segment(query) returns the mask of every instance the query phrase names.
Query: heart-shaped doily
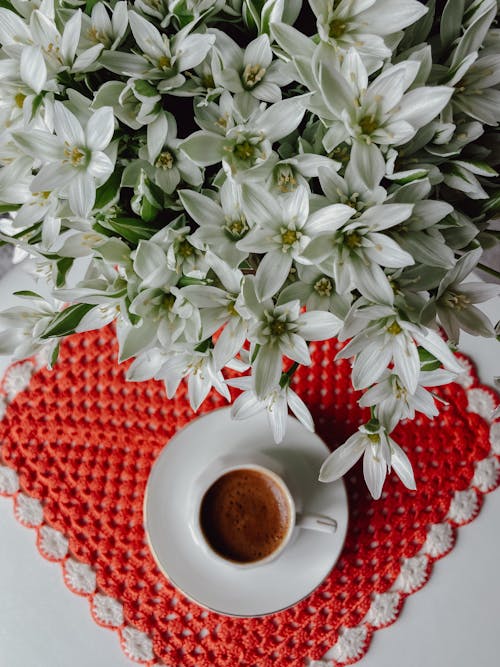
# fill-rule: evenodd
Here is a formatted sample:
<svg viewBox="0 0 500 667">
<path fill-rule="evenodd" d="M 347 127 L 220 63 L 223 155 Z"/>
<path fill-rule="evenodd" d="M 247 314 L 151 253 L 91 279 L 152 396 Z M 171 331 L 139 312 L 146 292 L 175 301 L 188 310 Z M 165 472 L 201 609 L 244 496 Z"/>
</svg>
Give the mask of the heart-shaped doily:
<svg viewBox="0 0 500 667">
<path fill-rule="evenodd" d="M 429 577 L 433 562 L 453 547 L 455 527 L 471 520 L 479 511 L 482 495 L 496 487 L 500 446 L 500 422 L 488 423 L 497 400 L 495 392 L 480 385 L 466 358 L 460 382 L 435 390 L 447 402 L 434 422 L 422 417 L 399 426 L 394 436 L 414 462 L 418 491 L 408 491 L 393 474 L 388 477 L 382 499 L 375 502 L 368 493 L 359 466 L 346 478 L 350 507 L 350 525 L 345 546 L 337 565 L 318 590 L 289 610 L 260 619 L 229 618 L 210 613 L 184 598 L 160 573 L 146 545 L 142 519 L 143 496 L 150 469 L 163 446 L 176 431 L 194 418 L 182 387 L 173 401 L 166 400 L 163 385 L 157 382 L 127 383 L 124 377 L 125 365 L 117 366 L 113 330 L 109 329 L 72 337 L 63 344 L 60 359 L 53 372 L 40 367 L 36 359 L 12 365 L 4 378 L 0 408 L 3 418 L 0 424 L 0 492 L 14 498 L 15 514 L 21 522 L 37 530 L 39 551 L 47 558 L 61 563 L 68 588 L 89 598 L 92 614 L 98 623 L 118 630 L 124 651 L 134 660 L 150 665 L 175 665 L 179 667 L 302 667 L 306 658 L 334 665 L 353 663 L 365 653 L 374 630 L 394 622 L 406 596 L 419 589 Z M 351 387 L 349 362 L 334 360 L 339 343 L 331 341 L 311 346 L 313 365 L 297 372 L 294 387 L 310 407 L 320 434 L 331 448 L 344 441 L 367 416 L 357 405 L 358 396 Z M 223 405 L 224 399 L 212 394 L 203 406 L 201 412 Z"/>
</svg>

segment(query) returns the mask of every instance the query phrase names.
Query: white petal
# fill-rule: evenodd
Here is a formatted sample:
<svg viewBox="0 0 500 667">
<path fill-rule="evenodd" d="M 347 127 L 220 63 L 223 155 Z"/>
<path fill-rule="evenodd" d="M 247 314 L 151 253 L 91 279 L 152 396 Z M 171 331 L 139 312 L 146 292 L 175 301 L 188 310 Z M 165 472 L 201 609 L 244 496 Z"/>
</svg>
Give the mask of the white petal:
<svg viewBox="0 0 500 667">
<path fill-rule="evenodd" d="M 404 120 L 417 129 L 422 127 L 431 121 L 439 114 L 449 101 L 454 91 L 454 88 L 443 86 L 430 86 L 417 88 L 405 94 L 398 108 L 395 118 Z"/>
<path fill-rule="evenodd" d="M 398 224 L 409 218 L 413 210 L 413 204 L 386 204 L 372 206 L 363 213 L 358 220 L 372 231 L 382 231 Z"/>
<path fill-rule="evenodd" d="M 463 368 L 459 363 L 443 339 L 434 331 L 426 329 L 424 334 L 420 331 L 415 331 L 413 335 L 417 342 L 434 356 L 442 362 L 446 369 L 458 374 L 463 373 Z"/>
<path fill-rule="evenodd" d="M 375 232 L 368 234 L 369 239 L 374 245 L 364 249 L 365 255 L 372 261 L 382 266 L 392 268 L 399 268 L 415 264 L 413 257 L 407 252 L 402 249 L 396 242 L 386 235 Z"/>
<path fill-rule="evenodd" d="M 51 163 L 43 166 L 33 180 L 31 184 L 32 192 L 59 191 L 65 188 L 74 176 L 74 170 L 69 167 L 65 168 L 64 166 L 57 163 Z"/>
<path fill-rule="evenodd" d="M 114 132 L 114 116 L 112 107 L 106 106 L 100 108 L 92 114 L 87 124 L 86 131 L 86 144 L 89 149 L 93 151 L 102 151 L 107 147 L 111 140 Z"/>
<path fill-rule="evenodd" d="M 184 71 L 195 67 L 201 63 L 205 58 L 215 40 L 214 35 L 191 34 L 182 42 L 182 46 L 177 60 L 177 64 L 179 71 Z"/>
<path fill-rule="evenodd" d="M 261 186 L 249 184 L 242 187 L 242 202 L 244 211 L 249 221 L 254 224 L 264 228 L 268 225 L 274 225 L 284 218 L 280 206 L 280 202 Z"/>
<path fill-rule="evenodd" d="M 355 389 L 362 389 L 368 387 L 379 380 L 392 358 L 392 352 L 389 346 L 381 348 L 374 344 L 367 346 L 356 356 L 352 371 L 352 382 Z"/>
<path fill-rule="evenodd" d="M 359 459 L 365 450 L 367 442 L 365 437 L 358 432 L 350 437 L 345 443 L 333 451 L 322 464 L 319 475 L 319 481 L 326 482 L 335 481 L 344 475 Z"/>
<path fill-rule="evenodd" d="M 292 264 L 292 259 L 290 255 L 279 250 L 267 253 L 262 260 L 255 275 L 255 282 L 256 292 L 260 300 L 264 300 L 268 299 L 277 293 L 284 283 L 289 274 Z"/>
<path fill-rule="evenodd" d="M 153 163 L 159 154 L 166 140 L 168 133 L 168 121 L 166 113 L 160 113 L 155 120 L 147 125 L 147 143 L 149 160 Z"/>
<path fill-rule="evenodd" d="M 394 337 L 394 343 L 393 358 L 395 370 L 403 383 L 410 393 L 414 393 L 417 387 L 420 370 L 420 362 L 417 347 L 409 336 L 403 334 L 399 334 Z"/>
<path fill-rule="evenodd" d="M 232 320 L 226 326 L 219 337 L 215 345 L 213 353 L 214 361 L 217 368 L 222 368 L 239 353 L 245 341 L 247 330 L 246 324 L 242 321 Z"/>
<path fill-rule="evenodd" d="M 278 384 L 281 376 L 282 368 L 282 358 L 280 350 L 274 346 L 264 346 L 260 348 L 253 366 L 253 372 L 255 379 L 255 389 L 258 397 L 265 398 Z"/>
<path fill-rule="evenodd" d="M 298 321 L 300 334 L 304 339 L 309 341 L 326 340 L 337 335 L 342 325 L 341 320 L 331 313 L 320 311 L 310 311 L 301 314 Z"/>
<path fill-rule="evenodd" d="M 354 141 L 352 146 L 349 164 L 347 168 L 350 174 L 352 173 L 356 175 L 354 186 L 359 188 L 359 180 L 367 189 L 372 190 L 379 185 L 381 179 L 384 175 L 386 170 L 385 160 L 379 148 L 374 144 L 368 144 L 364 142 Z M 364 187 L 359 189 L 363 191 Z"/>
<path fill-rule="evenodd" d="M 66 23 L 64 29 L 61 40 L 61 54 L 63 62 L 68 65 L 72 64 L 74 59 L 77 47 L 80 39 L 82 14 L 80 9 L 77 9 Z"/>
<path fill-rule="evenodd" d="M 87 170 L 89 174 L 100 181 L 100 185 L 104 183 L 113 171 L 114 167 L 113 163 L 107 155 L 100 151 L 92 153 L 91 159 L 88 165 Z"/>
<path fill-rule="evenodd" d="M 296 334 L 292 334 L 288 337 L 283 337 L 280 341 L 280 350 L 283 355 L 292 360 L 303 365 L 310 365 L 311 360 L 307 344 L 302 337 Z"/>
<path fill-rule="evenodd" d="M 32 41 L 31 35 L 29 29 L 24 21 L 15 13 L 3 7 L 0 7 L 0 42 L 4 45 L 17 44 L 30 44 Z"/>
<path fill-rule="evenodd" d="M 75 214 L 84 218 L 88 216 L 95 202 L 96 190 L 95 183 L 92 177 L 83 172 L 77 174 L 68 185 L 68 199 L 70 207 Z"/>
<path fill-rule="evenodd" d="M 314 423 L 310 412 L 306 405 L 300 397 L 289 387 L 287 390 L 287 400 L 291 411 L 309 431 L 314 432 Z"/>
<path fill-rule="evenodd" d="M 391 458 L 391 464 L 398 476 L 406 487 L 412 490 L 416 490 L 416 485 L 411 463 L 408 457 L 401 447 L 390 438 Z"/>
<path fill-rule="evenodd" d="M 200 131 L 194 133 L 180 144 L 179 148 L 184 151 L 189 158 L 199 166 L 209 166 L 217 163 L 221 161 L 223 156 L 223 147 L 224 139 L 222 136 L 204 131 Z"/>
<path fill-rule="evenodd" d="M 264 68 L 267 68 L 271 64 L 273 56 L 269 41 L 269 38 L 267 34 L 263 34 L 248 44 L 245 50 L 244 57 L 244 66 L 248 65 L 252 66 L 255 65 L 259 65 Z"/>
<path fill-rule="evenodd" d="M 415 22 L 425 14 L 429 10 L 423 4 L 414 0 L 405 0 L 405 3 L 400 0 L 383 0 L 382 3 L 375 3 L 371 8 L 364 11 L 358 18 L 361 25 L 364 26 L 367 32 L 385 36 L 399 31 Z"/>
<path fill-rule="evenodd" d="M 165 45 L 159 32 L 152 23 L 133 11 L 128 11 L 129 23 L 134 37 L 140 49 L 146 54 L 153 58 L 159 58 L 165 54 Z"/>
<path fill-rule="evenodd" d="M 307 100 L 310 95 L 303 95 L 284 100 L 272 105 L 261 114 L 258 124 L 258 128 L 270 142 L 274 142 L 286 136 L 296 129 L 302 120 L 307 106 Z"/>
<path fill-rule="evenodd" d="M 279 391 L 276 398 L 275 397 L 271 405 L 267 407 L 267 415 L 273 434 L 273 438 L 276 444 L 281 443 L 286 433 L 286 425 L 288 413 L 286 398 L 284 391 Z"/>
<path fill-rule="evenodd" d="M 210 390 L 212 385 L 204 368 L 200 373 L 191 373 L 188 378 L 188 393 L 190 404 L 193 410 L 197 411 L 207 396 Z"/>
<path fill-rule="evenodd" d="M 22 80 L 33 90 L 38 94 L 44 88 L 47 77 L 47 70 L 42 53 L 41 48 L 36 46 L 27 46 L 23 48 L 20 61 L 20 75 Z"/>
<path fill-rule="evenodd" d="M 368 446 L 365 451 L 363 461 L 363 471 L 365 480 L 369 490 L 374 499 L 378 499 L 381 497 L 383 484 L 385 480 L 387 472 L 387 466 L 380 453 L 375 457 L 371 446 Z"/>
<path fill-rule="evenodd" d="M 82 126 L 74 114 L 60 102 L 54 102 L 54 123 L 56 132 L 62 139 L 66 141 L 72 146 L 76 146 L 80 147 L 85 145 L 85 137 Z"/>
<path fill-rule="evenodd" d="M 233 403 L 231 409 L 231 418 L 238 420 L 244 420 L 260 412 L 265 408 L 265 404 L 257 398 L 256 394 L 252 391 L 244 391 Z"/>
<path fill-rule="evenodd" d="M 61 141 L 53 135 L 47 132 L 34 129 L 26 132 L 13 132 L 11 136 L 22 151 L 45 162 L 57 161 L 63 159 L 63 149 Z"/>
<path fill-rule="evenodd" d="M 342 204 L 333 204 L 317 210 L 308 218 L 306 229 L 313 235 L 324 234 L 333 232 L 341 228 L 356 212 L 352 207 Z"/>
</svg>

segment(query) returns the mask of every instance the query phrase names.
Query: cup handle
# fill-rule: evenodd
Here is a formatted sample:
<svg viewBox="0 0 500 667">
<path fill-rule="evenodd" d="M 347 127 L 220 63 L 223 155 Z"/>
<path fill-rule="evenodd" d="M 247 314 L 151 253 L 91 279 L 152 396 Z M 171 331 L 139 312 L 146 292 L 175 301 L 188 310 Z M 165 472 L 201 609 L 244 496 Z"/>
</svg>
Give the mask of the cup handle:
<svg viewBox="0 0 500 667">
<path fill-rule="evenodd" d="M 336 532 L 337 528 L 337 521 L 330 517 L 324 515 L 314 514 L 296 514 L 296 527 L 315 530 L 332 534 Z"/>
</svg>

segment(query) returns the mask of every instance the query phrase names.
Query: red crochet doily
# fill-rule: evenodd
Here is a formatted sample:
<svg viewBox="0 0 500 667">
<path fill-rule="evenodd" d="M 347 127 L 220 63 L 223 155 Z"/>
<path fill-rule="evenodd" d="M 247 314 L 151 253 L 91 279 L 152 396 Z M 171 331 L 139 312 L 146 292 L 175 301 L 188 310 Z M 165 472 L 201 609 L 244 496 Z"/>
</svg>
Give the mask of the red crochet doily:
<svg viewBox="0 0 500 667">
<path fill-rule="evenodd" d="M 118 630 L 123 648 L 131 658 L 149 665 L 175 665 L 179 667 L 303 667 L 305 658 L 330 660 L 332 665 L 353 663 L 365 654 L 374 630 L 394 622 L 406 596 L 421 587 L 429 577 L 433 562 L 453 548 L 455 526 L 471 521 L 479 510 L 482 494 L 496 487 L 500 444 L 500 423 L 488 423 L 497 399 L 494 391 L 481 386 L 467 359 L 463 358 L 466 371 L 459 383 L 436 390 L 448 403 L 434 421 L 421 418 L 398 427 L 394 437 L 413 459 L 418 491 L 408 491 L 393 474 L 388 477 L 381 501 L 373 501 L 366 489 L 359 466 L 346 478 L 350 508 L 350 523 L 345 547 L 335 568 L 318 590 L 289 610 L 260 619 L 228 618 L 206 611 L 183 597 L 159 572 L 146 544 L 142 520 L 143 496 L 150 469 L 164 445 L 177 430 L 194 418 L 182 387 L 173 401 L 167 400 L 161 382 L 126 383 L 123 366 L 116 365 L 116 346 L 111 328 L 73 337 L 63 344 L 60 359 L 54 371 L 38 368 L 37 359 L 12 365 L 4 378 L 0 407 L 4 414 L 0 426 L 0 492 L 13 497 L 17 519 L 38 531 L 38 547 L 45 557 L 61 563 L 66 584 L 76 593 L 87 596 L 96 622 Z M 313 366 L 299 370 L 294 387 L 310 407 L 319 432 L 331 448 L 343 441 L 367 417 L 357 405 L 358 395 L 351 388 L 349 362 L 333 360 L 339 344 L 332 341 L 312 346 Z M 202 412 L 226 404 L 223 398 L 213 394 L 202 407 Z"/>
</svg>

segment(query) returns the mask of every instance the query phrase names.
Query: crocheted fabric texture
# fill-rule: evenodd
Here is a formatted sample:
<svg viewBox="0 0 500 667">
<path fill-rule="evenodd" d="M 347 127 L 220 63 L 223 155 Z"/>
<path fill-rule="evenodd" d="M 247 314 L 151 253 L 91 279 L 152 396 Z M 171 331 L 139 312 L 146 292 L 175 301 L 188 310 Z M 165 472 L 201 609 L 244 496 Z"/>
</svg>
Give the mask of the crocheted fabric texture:
<svg viewBox="0 0 500 667">
<path fill-rule="evenodd" d="M 150 665 L 180 667 L 302 667 L 308 661 L 317 666 L 352 664 L 366 653 L 373 631 L 394 622 L 405 598 L 426 583 L 434 561 L 451 551 L 456 527 L 472 520 L 479 510 L 483 494 L 496 487 L 500 447 L 500 422 L 489 423 L 497 398 L 493 391 L 480 385 L 466 358 L 460 382 L 436 390 L 448 403 L 433 422 L 423 418 L 399 426 L 394 436 L 413 459 L 418 487 L 416 492 L 407 491 L 394 475 L 389 475 L 381 501 L 373 501 L 367 491 L 359 466 L 346 478 L 350 508 L 350 524 L 344 549 L 334 570 L 313 594 L 289 610 L 259 619 L 228 618 L 206 611 L 183 597 L 160 573 L 146 545 L 142 519 L 143 496 L 149 472 L 158 454 L 175 432 L 194 417 L 182 388 L 172 401 L 167 400 L 162 383 L 127 383 L 124 378 L 125 365 L 117 366 L 114 333 L 109 329 L 73 337 L 63 344 L 60 361 L 51 373 L 36 359 L 11 365 L 4 379 L 0 401 L 0 492 L 13 498 L 16 518 L 37 531 L 37 543 L 42 556 L 61 564 L 66 585 L 76 593 L 88 598 L 95 622 L 117 630 L 124 650 L 132 659 Z M 298 371 L 294 388 L 310 406 L 320 434 L 331 448 L 343 441 L 367 417 L 357 405 L 358 396 L 350 386 L 350 367 L 347 361 L 333 361 L 339 345 L 334 341 L 312 346 L 313 366 Z M 202 412 L 224 405 L 224 399 L 212 394 L 202 407 Z"/>
</svg>

